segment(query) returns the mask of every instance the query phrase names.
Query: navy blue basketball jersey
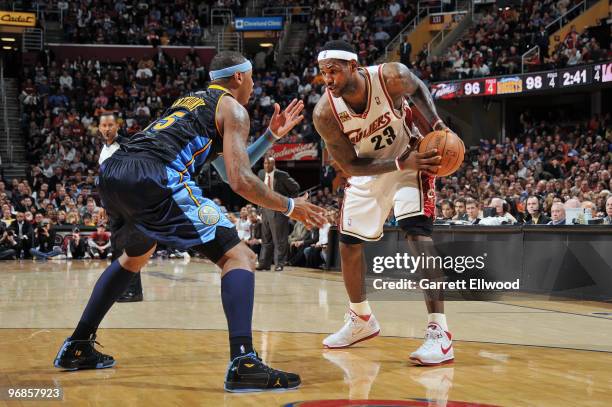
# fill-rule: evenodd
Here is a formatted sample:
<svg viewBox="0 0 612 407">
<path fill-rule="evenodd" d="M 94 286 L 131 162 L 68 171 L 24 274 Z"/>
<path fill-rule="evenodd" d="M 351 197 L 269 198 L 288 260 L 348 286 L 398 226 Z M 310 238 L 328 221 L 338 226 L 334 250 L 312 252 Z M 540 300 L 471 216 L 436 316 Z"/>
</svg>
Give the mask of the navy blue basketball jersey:
<svg viewBox="0 0 612 407">
<path fill-rule="evenodd" d="M 179 172 L 181 176 L 196 175 L 205 163 L 217 157 L 222 150 L 222 136 L 217 128 L 215 117 L 217 106 L 223 96 L 230 95 L 229 90 L 217 85 L 211 85 L 204 91 L 192 92 L 176 100 L 170 108 L 165 111 L 161 118 L 153 122 L 143 130 L 134 135 L 122 147 L 123 151 L 153 158 L 160 161 Z"/>
</svg>

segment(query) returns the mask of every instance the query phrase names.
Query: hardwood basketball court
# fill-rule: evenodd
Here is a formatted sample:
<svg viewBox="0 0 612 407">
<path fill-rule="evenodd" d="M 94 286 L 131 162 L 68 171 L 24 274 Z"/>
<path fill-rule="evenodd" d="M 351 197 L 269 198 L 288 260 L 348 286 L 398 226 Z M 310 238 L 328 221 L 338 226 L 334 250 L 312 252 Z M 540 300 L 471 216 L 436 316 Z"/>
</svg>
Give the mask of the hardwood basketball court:
<svg viewBox="0 0 612 407">
<path fill-rule="evenodd" d="M 408 354 L 420 345 L 427 318 L 423 301 L 373 302 L 374 310 L 382 326 L 381 336 L 347 350 L 324 350 L 320 342 L 329 333 L 339 328 L 348 304 L 340 274 L 287 268 L 285 272 L 258 272 L 256 279 L 256 298 L 254 314 L 254 341 L 259 354 L 274 367 L 300 373 L 303 383 L 298 390 L 281 393 L 233 394 L 223 392 L 223 378 L 228 360 L 226 324 L 220 300 L 220 275 L 212 264 L 197 259 L 189 262 L 181 260 L 155 260 L 143 271 L 144 303 L 115 304 L 97 334 L 104 351 L 117 358 L 116 368 L 92 371 L 62 372 L 52 367 L 52 361 L 64 338 L 71 334 L 96 280 L 107 263 L 103 261 L 0 262 L 0 388 L 62 387 L 64 401 L 0 401 L 0 405 L 131 406 L 141 405 L 278 406 L 301 401 L 338 399 L 379 400 L 376 405 L 448 406 L 468 405 L 539 406 L 612 406 L 612 305 L 603 303 L 567 301 L 449 302 L 445 308 L 454 337 L 456 363 L 434 368 L 413 367 L 408 361 Z"/>
</svg>

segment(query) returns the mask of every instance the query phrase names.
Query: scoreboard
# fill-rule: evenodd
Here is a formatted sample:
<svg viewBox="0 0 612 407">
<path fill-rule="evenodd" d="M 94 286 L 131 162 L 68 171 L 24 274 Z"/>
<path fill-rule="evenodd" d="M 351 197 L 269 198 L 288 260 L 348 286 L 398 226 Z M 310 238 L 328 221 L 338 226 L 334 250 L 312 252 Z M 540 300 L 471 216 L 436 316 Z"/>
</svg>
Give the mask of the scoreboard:
<svg viewBox="0 0 612 407">
<path fill-rule="evenodd" d="M 612 61 L 589 65 L 584 65 L 552 71 L 512 75 L 489 78 L 475 78 L 449 82 L 440 82 L 429 85 L 434 99 L 451 99 L 464 97 L 487 96 L 514 94 L 522 94 L 537 91 L 569 88 L 597 84 L 612 83 Z"/>
</svg>

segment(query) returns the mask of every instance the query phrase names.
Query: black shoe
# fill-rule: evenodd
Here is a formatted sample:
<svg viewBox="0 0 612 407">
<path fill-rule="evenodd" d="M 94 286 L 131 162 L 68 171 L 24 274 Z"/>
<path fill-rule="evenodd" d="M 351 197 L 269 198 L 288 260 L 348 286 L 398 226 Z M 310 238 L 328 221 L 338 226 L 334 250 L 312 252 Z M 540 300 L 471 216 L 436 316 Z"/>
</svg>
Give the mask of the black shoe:
<svg viewBox="0 0 612 407">
<path fill-rule="evenodd" d="M 295 389 L 300 385 L 301 381 L 299 375 L 292 373 L 285 372 L 271 368 L 264 364 L 255 351 L 251 353 L 237 357 L 229 363 L 224 387 L 227 392 L 250 392 L 273 391 Z"/>
<path fill-rule="evenodd" d="M 122 296 L 118 298 L 116 302 L 124 303 L 129 302 L 139 302 L 143 301 L 143 293 L 127 292 L 122 295 Z"/>
<path fill-rule="evenodd" d="M 278 271 L 283 271 L 284 267 L 283 269 L 283 266 L 280 265 L 275 267 L 275 271 L 280 272 Z"/>
<path fill-rule="evenodd" d="M 100 345 L 95 339 L 95 335 L 92 335 L 91 339 L 87 340 L 71 340 L 67 338 L 60 349 L 54 361 L 54 367 L 69 370 L 92 369 L 100 369 L 113 367 L 116 362 L 112 356 L 106 355 L 99 352 L 94 348 L 94 344 Z"/>
<path fill-rule="evenodd" d="M 262 266 L 257 266 L 256 269 L 258 271 L 263 271 L 261 270 L 270 271 L 271 267 L 270 266 L 266 267 Z"/>
</svg>

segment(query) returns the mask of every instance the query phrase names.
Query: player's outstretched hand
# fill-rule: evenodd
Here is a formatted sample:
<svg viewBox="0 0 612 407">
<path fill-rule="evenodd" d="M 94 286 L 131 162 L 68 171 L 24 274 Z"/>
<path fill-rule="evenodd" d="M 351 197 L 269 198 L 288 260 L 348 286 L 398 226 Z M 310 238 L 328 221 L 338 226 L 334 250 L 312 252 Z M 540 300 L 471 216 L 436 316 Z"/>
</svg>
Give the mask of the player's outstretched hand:
<svg viewBox="0 0 612 407">
<path fill-rule="evenodd" d="M 280 109 L 280 105 L 277 103 L 274 104 L 274 112 L 269 125 L 270 129 L 278 138 L 282 138 L 287 134 L 298 124 L 304 119 L 304 116 L 300 114 L 304 108 L 304 104 L 302 100 L 293 99 L 289 105 L 281 113 Z"/>
<path fill-rule="evenodd" d="M 327 221 L 325 216 L 326 212 L 324 209 L 308 202 L 308 192 L 303 195 L 294 199 L 294 209 L 290 216 L 293 219 L 300 221 L 309 229 L 314 226 L 321 228 Z"/>
<path fill-rule="evenodd" d="M 398 162 L 401 169 L 407 169 L 426 172 L 431 175 L 436 175 L 440 167 L 441 159 L 436 149 L 433 149 L 420 153 L 416 150 L 407 151 L 398 158 Z"/>
</svg>

